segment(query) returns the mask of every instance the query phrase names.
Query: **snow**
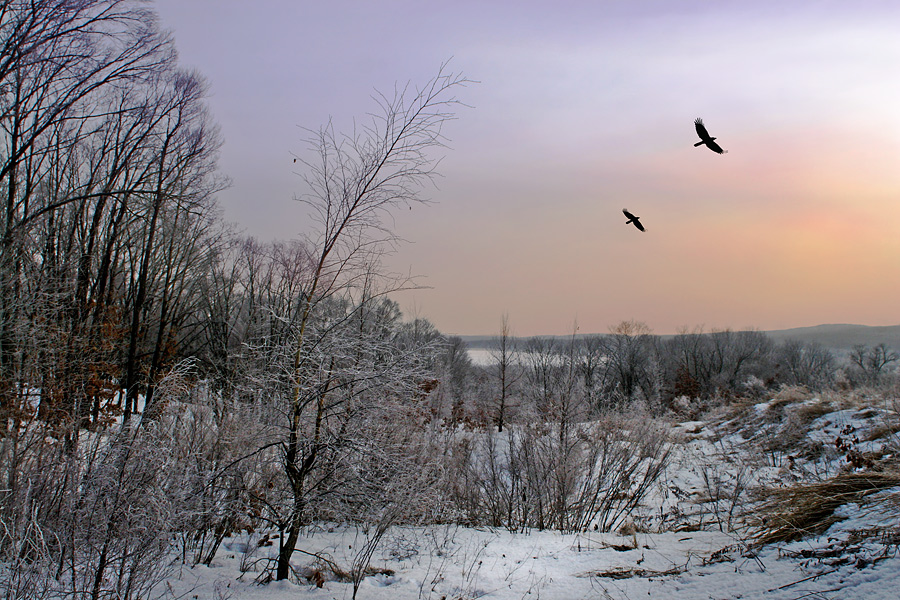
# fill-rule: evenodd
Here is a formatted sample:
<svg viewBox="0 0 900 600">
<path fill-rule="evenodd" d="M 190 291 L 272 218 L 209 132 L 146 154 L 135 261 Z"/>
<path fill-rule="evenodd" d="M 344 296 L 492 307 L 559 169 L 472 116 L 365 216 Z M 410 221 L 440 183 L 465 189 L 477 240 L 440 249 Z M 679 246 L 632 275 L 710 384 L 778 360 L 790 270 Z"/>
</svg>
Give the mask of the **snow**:
<svg viewBox="0 0 900 600">
<path fill-rule="evenodd" d="M 821 535 L 793 542 L 756 547 L 747 528 L 721 532 L 713 509 L 727 510 L 736 480 L 748 487 L 783 485 L 815 475 L 825 477 L 847 468 L 845 455 L 835 447 L 836 435 L 859 439 L 857 446 L 867 451 L 886 450 L 890 439 L 862 440 L 885 419 L 881 409 L 839 406 L 802 424 L 804 442 L 819 442 L 823 454 L 808 459 L 798 455 L 773 466 L 770 457 L 754 456 L 753 436 L 776 436 L 790 419 L 765 420 L 776 404 L 771 401 L 748 406 L 756 420 L 737 431 L 733 426 L 740 418 L 729 415 L 707 421 L 691 421 L 673 425 L 674 457 L 663 481 L 633 518 L 634 525 L 627 534 L 590 532 L 565 534 L 551 531 L 518 532 L 447 525 L 393 528 L 382 540 L 371 563 L 374 573 L 363 580 L 356 597 L 369 600 L 441 599 L 549 600 L 666 598 L 676 600 L 716 600 L 762 598 L 774 600 L 823 599 L 897 600 L 900 581 L 900 487 L 869 495 L 861 504 L 845 504 L 835 513 L 841 519 Z M 313 584 L 315 572 L 327 561 L 348 571 L 367 536 L 352 526 L 321 525 L 306 532 L 294 556 L 294 568 L 311 581 L 257 583 L 264 560 L 245 573 L 240 565 L 276 556 L 278 540 L 272 531 L 273 545 L 259 547 L 262 532 L 226 539 L 211 566 L 183 567 L 167 582 L 176 597 L 203 599 L 332 600 L 353 597 L 352 583 L 338 580 L 329 571 L 321 588 Z M 815 409 L 818 398 L 779 405 L 788 416 L 792 411 Z M 721 498 L 710 498 L 710 477 L 722 482 Z"/>
<path fill-rule="evenodd" d="M 406 528 L 393 532 L 417 547 L 415 556 L 392 557 L 385 551 L 372 565 L 394 574 L 382 573 L 365 578 L 356 597 L 374 600 L 485 598 L 504 600 L 532 598 L 568 600 L 594 598 L 631 599 L 643 597 L 682 599 L 726 599 L 749 598 L 794 599 L 803 597 L 897 599 L 896 582 L 900 582 L 900 558 L 895 545 L 882 560 L 872 560 L 885 552 L 877 543 L 863 544 L 843 563 L 836 566 L 809 557 L 814 549 L 825 548 L 851 531 L 870 525 L 871 514 L 860 513 L 838 524 L 818 538 L 765 548 L 756 555 L 741 541 L 719 532 L 644 534 L 629 537 L 612 534 L 561 534 L 547 531 L 523 533 L 450 527 Z M 352 584 L 328 580 L 321 589 L 311 584 L 272 582 L 261 586 L 252 581 L 258 573 L 240 575 L 240 553 L 225 549 L 210 567 L 200 566 L 185 570 L 172 583 L 174 591 L 186 597 L 285 600 L 299 597 L 315 600 L 352 598 Z M 325 553 L 338 564 L 349 565 L 353 557 L 352 542 L 357 533 L 352 529 L 312 534 L 300 547 L 309 552 Z M 388 538 L 383 549 L 392 547 Z"/>
</svg>

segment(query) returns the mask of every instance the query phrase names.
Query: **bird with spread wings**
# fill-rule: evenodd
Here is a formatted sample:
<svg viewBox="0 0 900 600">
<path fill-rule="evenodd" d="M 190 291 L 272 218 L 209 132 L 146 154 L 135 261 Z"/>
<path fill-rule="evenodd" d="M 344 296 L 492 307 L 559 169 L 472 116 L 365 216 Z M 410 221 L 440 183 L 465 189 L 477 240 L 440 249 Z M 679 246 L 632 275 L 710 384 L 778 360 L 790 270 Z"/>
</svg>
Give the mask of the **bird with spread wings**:
<svg viewBox="0 0 900 600">
<path fill-rule="evenodd" d="M 628 211 L 628 209 L 623 209 L 623 213 L 628 219 L 625 224 L 634 224 L 636 228 L 643 232 L 645 230 L 644 226 L 640 223 L 639 218 Z"/>
<path fill-rule="evenodd" d="M 697 118 L 694 122 L 697 133 L 701 139 L 701 141 L 694 144 L 694 146 L 706 145 L 711 150 L 722 155 L 728 151 L 722 149 L 715 141 L 716 137 L 711 137 L 704 125 L 701 118 Z"/>
</svg>

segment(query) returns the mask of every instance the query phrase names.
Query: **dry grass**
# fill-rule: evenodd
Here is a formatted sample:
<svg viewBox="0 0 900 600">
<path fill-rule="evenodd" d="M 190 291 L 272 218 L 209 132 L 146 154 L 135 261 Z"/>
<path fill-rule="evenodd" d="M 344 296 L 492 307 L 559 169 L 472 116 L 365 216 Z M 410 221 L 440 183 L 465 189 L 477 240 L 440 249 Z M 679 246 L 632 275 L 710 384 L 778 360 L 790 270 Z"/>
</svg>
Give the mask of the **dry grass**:
<svg viewBox="0 0 900 600">
<path fill-rule="evenodd" d="M 809 402 L 816 397 L 803 386 L 785 386 L 772 397 L 763 411 L 757 411 L 758 401 L 746 398 L 734 402 L 721 410 L 719 414 L 711 415 L 710 421 L 725 435 L 740 432 L 745 439 L 751 439 L 757 437 L 760 431 L 772 425 L 779 425 L 781 429 L 795 429 L 799 431 L 789 433 L 787 443 L 794 441 L 795 437 L 805 435 L 806 427 L 816 419 L 837 409 L 831 400 L 821 400 Z M 789 427 L 785 428 L 784 424 L 789 420 Z"/>
<path fill-rule="evenodd" d="M 885 438 L 890 438 L 900 433 L 900 422 L 895 422 L 893 423 L 884 423 L 876 426 L 869 431 L 865 436 L 864 441 L 876 441 Z"/>
<path fill-rule="evenodd" d="M 772 398 L 774 404 L 779 404 L 783 405 L 804 402 L 811 399 L 815 396 L 806 386 L 799 386 L 783 385 Z"/>
<path fill-rule="evenodd" d="M 796 410 L 797 415 L 802 423 L 807 426 L 817 419 L 830 413 L 836 410 L 835 406 L 829 401 L 823 400 L 818 401 L 801 405 Z"/>
<path fill-rule="evenodd" d="M 822 533 L 841 519 L 834 514 L 836 509 L 845 504 L 861 502 L 865 496 L 888 488 L 900 486 L 900 470 L 894 469 L 890 471 L 841 474 L 827 481 L 786 488 L 769 489 L 764 492 L 770 499 L 759 508 L 759 521 L 755 524 L 757 544 L 766 544 L 791 541 Z"/>
<path fill-rule="evenodd" d="M 880 408 L 892 400 L 861 393 L 827 391 L 814 395 L 802 387 L 784 387 L 770 399 L 762 412 L 752 402 L 741 402 L 731 406 L 713 422 L 721 435 L 739 433 L 746 439 L 757 441 L 764 452 L 793 452 L 812 460 L 822 453 L 818 443 L 811 446 L 807 439 L 810 429 L 817 420 L 832 413 L 844 410 L 856 410 L 855 418 L 871 421 L 880 414 L 884 414 L 883 423 L 860 437 L 867 441 L 885 438 L 889 441 L 900 433 L 900 418 L 889 408 Z"/>
<path fill-rule="evenodd" d="M 727 405 L 719 407 L 711 411 L 706 417 L 713 431 L 718 434 L 713 439 L 718 439 L 724 436 L 736 433 L 745 428 L 748 423 L 756 418 L 755 409 L 756 401 L 752 399 L 743 398 L 735 401 Z"/>
<path fill-rule="evenodd" d="M 625 567 L 616 567 L 606 570 L 599 570 L 580 573 L 575 576 L 580 577 L 593 577 L 613 579 L 617 580 L 630 579 L 635 577 L 646 578 L 656 578 L 669 577 L 679 575 L 685 571 L 685 567 L 674 567 L 670 569 L 661 571 L 657 570 Z"/>
</svg>

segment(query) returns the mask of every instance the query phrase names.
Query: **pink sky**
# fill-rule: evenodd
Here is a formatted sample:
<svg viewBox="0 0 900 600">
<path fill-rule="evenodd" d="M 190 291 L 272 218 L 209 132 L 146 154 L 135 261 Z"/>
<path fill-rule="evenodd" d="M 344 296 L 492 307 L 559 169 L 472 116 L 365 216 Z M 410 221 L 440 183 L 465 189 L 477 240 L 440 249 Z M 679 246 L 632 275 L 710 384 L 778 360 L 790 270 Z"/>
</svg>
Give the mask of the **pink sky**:
<svg viewBox="0 0 900 600">
<path fill-rule="evenodd" d="M 316 128 L 332 116 L 339 127 L 373 109 L 372 89 L 390 90 L 396 81 L 424 82 L 452 55 L 451 67 L 481 82 L 458 93 L 469 105 L 447 129 L 452 145 L 441 164 L 438 188 L 423 191 L 437 204 L 397 215 L 396 231 L 410 242 L 388 260 L 393 269 L 421 274 L 428 288 L 396 297 L 405 310 L 430 319 L 444 333 L 495 334 L 505 312 L 516 335 L 567 333 L 577 319 L 581 333 L 602 332 L 623 319 L 642 320 L 660 334 L 686 327 L 774 329 L 836 322 L 887 325 L 900 323 L 900 34 L 900 2 L 477 2 L 226 0 L 164 0 L 156 2 L 163 26 L 173 30 L 184 64 L 202 71 L 211 82 L 210 104 L 226 139 L 220 166 L 235 184 L 219 197 L 226 217 L 261 239 L 297 237 L 307 228 L 306 212 L 291 198 L 304 190 L 291 154 L 304 152 L 302 127 Z M 693 119 L 700 116 L 729 153 L 721 156 L 694 146 Z M 648 229 L 644 234 L 624 224 L 623 206 L 640 216 Z"/>
</svg>

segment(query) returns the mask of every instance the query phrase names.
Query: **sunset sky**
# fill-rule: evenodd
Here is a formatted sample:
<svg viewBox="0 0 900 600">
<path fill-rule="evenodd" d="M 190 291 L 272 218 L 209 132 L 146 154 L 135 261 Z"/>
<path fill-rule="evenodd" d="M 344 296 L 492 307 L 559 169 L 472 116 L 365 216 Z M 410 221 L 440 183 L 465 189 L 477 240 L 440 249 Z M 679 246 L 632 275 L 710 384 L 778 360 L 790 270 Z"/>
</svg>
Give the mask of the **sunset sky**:
<svg viewBox="0 0 900 600">
<path fill-rule="evenodd" d="M 396 83 L 424 83 L 452 56 L 449 68 L 479 82 L 456 93 L 468 105 L 445 130 L 450 139 L 436 187 L 422 190 L 436 204 L 397 214 L 396 233 L 410 241 L 388 260 L 391 269 L 422 275 L 426 288 L 396 297 L 405 312 L 430 319 L 443 333 L 495 335 L 505 312 L 515 335 L 568 334 L 576 320 L 581 333 L 601 333 L 622 320 L 643 320 L 657 333 L 672 333 L 682 327 L 778 329 L 827 323 L 900 324 L 900 1 L 587 1 L 579 2 L 375 0 L 157 0 L 162 26 L 173 32 L 183 65 L 202 71 L 211 84 L 210 106 L 225 139 L 219 166 L 234 184 L 219 196 L 225 218 L 262 240 L 296 238 L 308 228 L 307 210 L 292 199 L 305 191 L 293 155 L 305 155 L 304 127 L 317 128 L 331 117 L 341 130 L 374 109 L 372 90 L 392 91 Z M 729 154 L 695 148 L 694 118 L 701 117 Z M 641 217 L 646 233 L 624 224 L 623 206 Z"/>
</svg>

